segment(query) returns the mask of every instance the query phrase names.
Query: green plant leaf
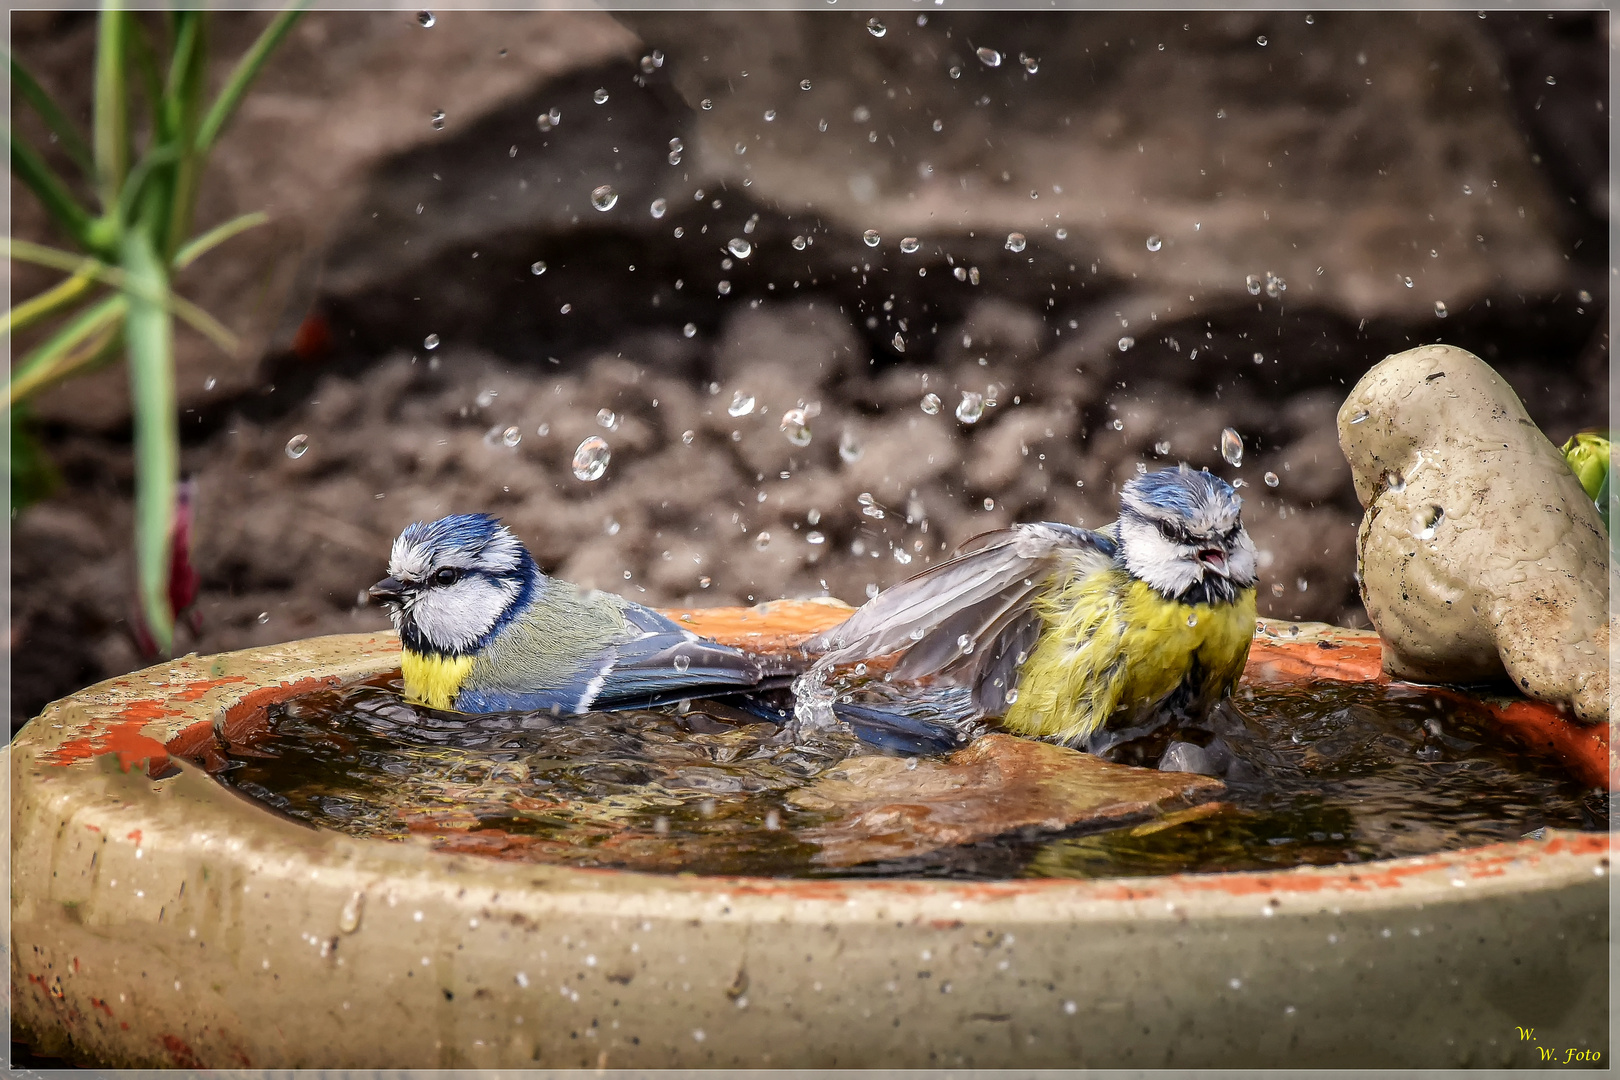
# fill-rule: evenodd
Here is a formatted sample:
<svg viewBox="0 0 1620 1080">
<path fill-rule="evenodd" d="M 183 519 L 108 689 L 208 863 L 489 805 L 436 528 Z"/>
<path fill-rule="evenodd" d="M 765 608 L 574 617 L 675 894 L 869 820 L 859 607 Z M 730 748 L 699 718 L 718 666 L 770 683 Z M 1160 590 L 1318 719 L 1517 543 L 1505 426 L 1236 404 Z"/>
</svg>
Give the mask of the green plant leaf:
<svg viewBox="0 0 1620 1080">
<path fill-rule="evenodd" d="M 87 258 L 70 276 L 49 289 L 35 296 L 0 316 L 0 337 L 9 336 L 78 302 L 96 282 L 89 270 L 97 260 Z"/>
<path fill-rule="evenodd" d="M 208 153 L 271 54 L 301 16 L 307 5 L 307 0 L 301 1 L 277 15 L 265 29 L 246 54 L 240 60 L 198 129 L 195 145 L 199 155 Z"/>
<path fill-rule="evenodd" d="M 51 217 L 74 241 L 86 250 L 96 251 L 97 247 L 92 237 L 92 217 L 37 153 L 7 130 L 4 136 L 10 145 L 10 162 L 12 170 L 39 199 Z"/>
<path fill-rule="evenodd" d="M 136 474 L 135 547 L 140 608 L 154 640 L 165 654 L 172 647 L 174 626 L 167 593 L 179 462 L 179 443 L 170 313 L 148 297 L 169 294 L 166 271 L 150 238 L 141 230 L 132 230 L 124 237 L 122 265 L 129 280 L 142 286 L 127 293 L 126 338 L 133 407 Z"/>
<path fill-rule="evenodd" d="M 18 96 L 32 107 L 58 137 L 60 147 L 83 171 L 87 177 L 94 178 L 94 167 L 89 148 L 77 126 L 61 109 L 53 99 L 16 58 L 11 58 L 11 77 Z"/>
<path fill-rule="evenodd" d="M 130 158 L 130 139 L 128 117 L 126 75 L 126 37 L 130 14 L 113 6 L 118 0 L 105 0 L 99 19 L 94 94 L 93 144 L 97 183 L 103 212 L 111 216 L 116 210 Z"/>
<path fill-rule="evenodd" d="M 12 371 L 8 384 L 9 405 L 15 406 L 52 384 L 95 365 L 117 342 L 128 304 L 123 293 L 105 297 L 77 314 L 19 362 Z"/>
<path fill-rule="evenodd" d="M 205 311 L 168 289 L 164 278 L 164 291 L 158 294 L 150 293 L 150 282 L 133 278 L 122 268 L 109 266 L 99 261 L 89 262 L 72 253 L 19 239 L 11 239 L 6 245 L 10 257 L 71 272 L 83 271 L 98 281 L 160 305 L 206 336 L 227 354 L 234 355 L 238 346 L 235 335 Z"/>
<path fill-rule="evenodd" d="M 269 216 L 261 211 L 255 211 L 229 220 L 192 239 L 176 252 L 172 264 L 175 270 L 184 269 L 208 251 L 243 232 L 269 222 Z"/>
</svg>

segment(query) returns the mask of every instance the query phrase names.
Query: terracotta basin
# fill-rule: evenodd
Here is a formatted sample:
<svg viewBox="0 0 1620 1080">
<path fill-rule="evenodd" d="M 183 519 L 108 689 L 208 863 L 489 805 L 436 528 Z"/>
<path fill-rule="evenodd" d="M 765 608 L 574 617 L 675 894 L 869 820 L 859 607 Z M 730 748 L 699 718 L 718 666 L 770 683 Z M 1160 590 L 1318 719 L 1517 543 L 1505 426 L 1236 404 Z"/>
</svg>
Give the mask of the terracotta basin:
<svg viewBox="0 0 1620 1080">
<path fill-rule="evenodd" d="M 397 639 L 380 634 L 331 637 L 174 662 L 99 684 L 51 705 L 12 742 L 12 964 L 13 1032 L 40 1053 L 114 1066 L 389 1068 L 410 1067 L 1409 1067 L 1541 1065 L 1543 1049 L 1607 1054 L 1609 835 L 1549 830 L 1543 838 L 1408 859 L 1281 871 L 1082 881 L 787 880 L 568 869 L 435 851 L 428 844 L 357 839 L 291 822 L 217 784 L 191 762 L 263 725 L 268 705 L 301 692 L 383 673 L 397 665 Z M 1263 626 L 1246 677 L 1256 681 L 1381 678 L 1376 636 L 1311 624 Z M 1548 708 L 1520 700 L 1495 706 L 1504 727 L 1532 751 L 1557 757 L 1583 782 L 1608 786 L 1608 730 L 1574 727 Z M 758 648 L 784 645 L 839 620 L 848 609 L 816 602 L 688 613 L 695 630 Z"/>
</svg>

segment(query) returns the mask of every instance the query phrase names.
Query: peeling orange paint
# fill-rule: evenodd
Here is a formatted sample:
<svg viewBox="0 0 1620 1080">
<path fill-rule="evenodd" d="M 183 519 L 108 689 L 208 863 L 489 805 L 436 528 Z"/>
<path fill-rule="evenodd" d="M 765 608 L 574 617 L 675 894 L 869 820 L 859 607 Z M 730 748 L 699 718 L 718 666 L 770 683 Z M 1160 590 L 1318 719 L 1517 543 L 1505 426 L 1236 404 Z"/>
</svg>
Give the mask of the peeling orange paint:
<svg viewBox="0 0 1620 1080">
<path fill-rule="evenodd" d="M 42 760 L 51 765 L 67 765 L 91 759 L 109 753 L 117 753 L 120 766 L 127 772 L 140 762 L 146 761 L 148 775 L 156 777 L 169 767 L 169 756 L 163 743 L 143 733 L 142 729 L 155 721 L 184 715 L 184 710 L 170 707 L 159 701 L 148 700 L 128 703 L 110 719 L 90 726 L 87 733 L 68 740 L 43 756 Z"/>
</svg>

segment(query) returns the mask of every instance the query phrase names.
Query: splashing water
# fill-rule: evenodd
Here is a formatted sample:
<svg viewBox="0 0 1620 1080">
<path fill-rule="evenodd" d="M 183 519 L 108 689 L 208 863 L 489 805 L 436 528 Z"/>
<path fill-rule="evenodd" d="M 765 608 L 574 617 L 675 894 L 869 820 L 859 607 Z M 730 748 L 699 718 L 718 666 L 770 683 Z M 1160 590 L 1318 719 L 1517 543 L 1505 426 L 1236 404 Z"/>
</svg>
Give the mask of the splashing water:
<svg viewBox="0 0 1620 1080">
<path fill-rule="evenodd" d="M 430 28 L 435 25 L 436 19 L 432 12 L 427 10 L 420 10 L 417 15 L 417 21 L 420 26 L 424 28 Z"/>
<path fill-rule="evenodd" d="M 878 18 L 874 17 L 868 20 L 866 24 L 866 28 L 871 35 L 876 38 L 882 38 L 887 33 L 886 26 Z"/>
<path fill-rule="evenodd" d="M 1157 252 L 1161 250 L 1162 244 L 1161 236 L 1153 235 L 1147 238 L 1146 243 L 1146 247 L 1149 252 Z"/>
<path fill-rule="evenodd" d="M 664 217 L 667 211 L 667 200 L 663 198 L 657 198 L 652 201 L 649 209 L 651 217 L 655 219 L 660 219 Z"/>
<path fill-rule="evenodd" d="M 1027 241 L 1023 233 L 1015 232 L 1010 232 L 1007 237 L 1004 245 L 1005 249 L 1016 253 L 1021 252 L 1025 249 Z"/>
<path fill-rule="evenodd" d="M 736 390 L 727 411 L 731 417 L 740 417 L 749 415 L 754 411 L 756 400 L 752 394 L 748 394 L 741 390 Z"/>
<path fill-rule="evenodd" d="M 1001 52 L 988 47 L 979 47 L 976 52 L 978 59 L 987 67 L 995 68 L 1001 65 L 1003 58 Z"/>
<path fill-rule="evenodd" d="M 906 254 L 915 254 L 920 248 L 920 240 L 916 237 L 904 237 L 900 242 L 900 250 Z"/>
<path fill-rule="evenodd" d="M 976 424 L 983 414 L 984 410 L 984 395 L 973 391 L 962 391 L 961 399 L 955 411 L 956 418 L 961 422 L 969 425 Z"/>
<path fill-rule="evenodd" d="M 602 437 L 592 435 L 581 441 L 572 459 L 572 471 L 577 478 L 583 481 L 592 482 L 601 478 L 605 473 L 611 457 L 611 447 Z"/>
<path fill-rule="evenodd" d="M 801 447 L 809 445 L 812 437 L 805 408 L 793 408 L 784 412 L 778 427 L 791 444 Z"/>
<path fill-rule="evenodd" d="M 876 229 L 868 229 L 863 232 L 862 238 L 867 247 L 877 247 L 881 241 L 881 235 Z"/>
<path fill-rule="evenodd" d="M 285 447 L 286 456 L 296 461 L 307 453 L 309 446 L 309 438 L 307 434 L 296 434 L 288 441 Z"/>
<path fill-rule="evenodd" d="M 440 336 L 435 333 L 429 333 L 424 340 L 424 348 L 431 351 L 437 348 L 440 344 Z"/>
<path fill-rule="evenodd" d="M 1233 467 L 1240 467 L 1243 461 L 1244 447 L 1242 439 L 1238 432 L 1233 428 L 1227 427 L 1222 430 L 1220 437 L 1220 453 L 1224 460 Z"/>
<path fill-rule="evenodd" d="M 935 394 L 931 392 L 925 394 L 921 400 L 920 405 L 922 411 L 929 415 L 937 415 L 940 409 L 940 398 Z"/>
<path fill-rule="evenodd" d="M 841 434 L 838 449 L 840 459 L 849 465 L 859 461 L 864 454 L 864 448 L 855 432 L 846 428 Z"/>
<path fill-rule="evenodd" d="M 612 209 L 618 201 L 618 193 L 611 185 L 602 185 L 593 189 L 591 193 L 591 201 L 594 208 L 602 213 Z"/>
<path fill-rule="evenodd" d="M 1266 471 L 1263 476 L 1263 480 L 1268 488 L 1277 488 L 1281 480 L 1276 473 L 1271 471 Z"/>
<path fill-rule="evenodd" d="M 540 276 L 546 273 L 547 267 L 547 262 L 540 260 L 531 264 L 530 268 L 532 276 Z"/>
<path fill-rule="evenodd" d="M 752 244 L 748 241 L 739 237 L 728 240 L 727 249 L 735 258 L 746 259 L 752 254 Z"/>
</svg>

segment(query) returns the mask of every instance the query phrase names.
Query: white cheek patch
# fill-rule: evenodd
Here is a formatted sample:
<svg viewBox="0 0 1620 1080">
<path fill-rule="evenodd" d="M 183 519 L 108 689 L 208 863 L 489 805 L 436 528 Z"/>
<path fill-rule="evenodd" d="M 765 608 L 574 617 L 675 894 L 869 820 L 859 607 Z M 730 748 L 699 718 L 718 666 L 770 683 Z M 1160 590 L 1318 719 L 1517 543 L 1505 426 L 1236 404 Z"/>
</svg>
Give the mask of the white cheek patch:
<svg viewBox="0 0 1620 1080">
<path fill-rule="evenodd" d="M 1202 579 L 1202 570 L 1194 560 L 1188 558 L 1181 547 L 1165 538 L 1154 526 L 1132 519 L 1121 522 L 1121 543 L 1127 568 L 1133 574 L 1158 590 L 1176 596 Z"/>
<path fill-rule="evenodd" d="M 463 651 L 469 649 L 492 627 L 517 594 L 518 586 L 516 582 L 500 583 L 481 577 L 465 577 L 453 585 L 427 588 L 419 596 L 409 612 L 412 620 L 427 643 L 448 651 Z"/>
</svg>

